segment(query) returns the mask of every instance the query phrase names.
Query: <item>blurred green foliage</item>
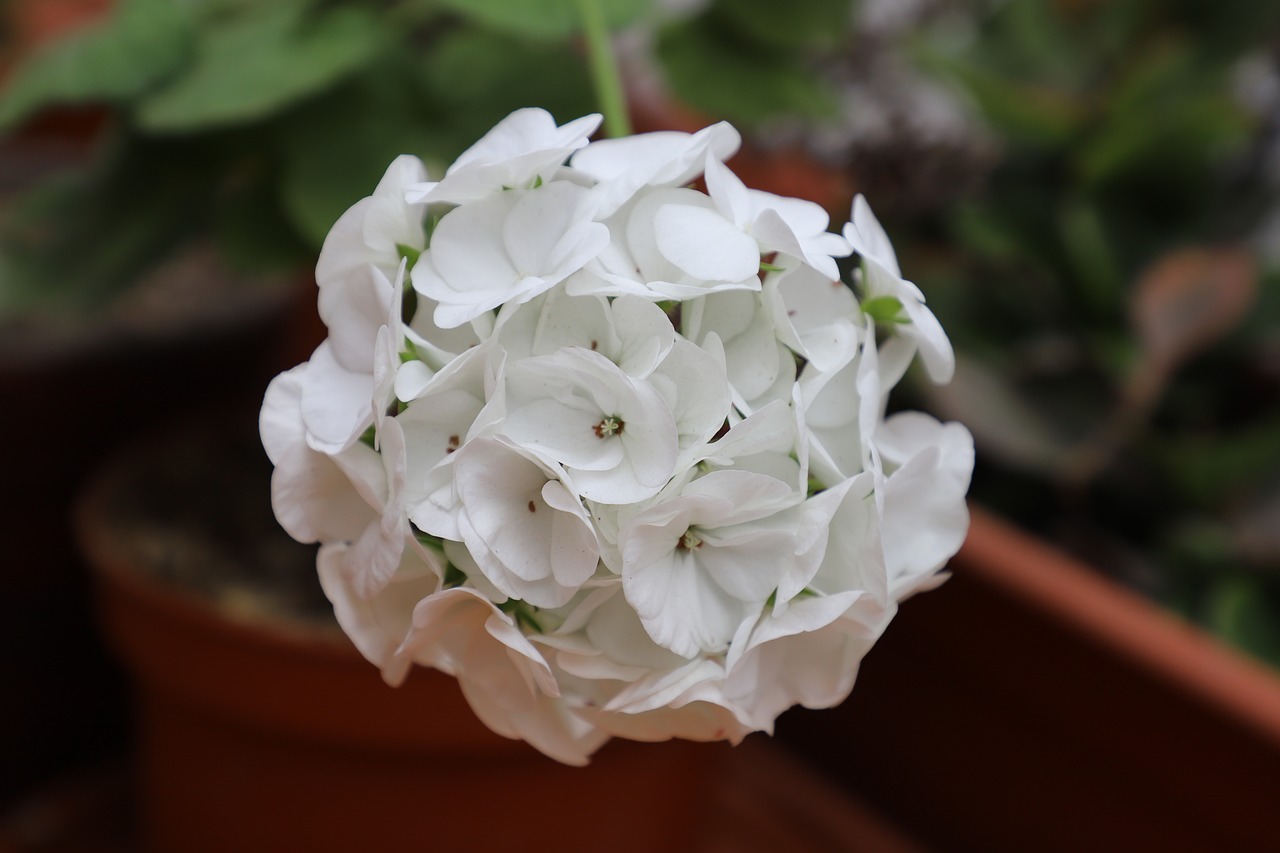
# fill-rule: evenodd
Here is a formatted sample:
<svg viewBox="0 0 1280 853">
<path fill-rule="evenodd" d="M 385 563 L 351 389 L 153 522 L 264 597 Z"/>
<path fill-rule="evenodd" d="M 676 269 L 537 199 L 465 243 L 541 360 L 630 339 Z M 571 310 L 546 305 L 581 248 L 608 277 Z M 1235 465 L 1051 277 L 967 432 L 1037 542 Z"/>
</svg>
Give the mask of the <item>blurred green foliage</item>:
<svg viewBox="0 0 1280 853">
<path fill-rule="evenodd" d="M 105 107 L 110 118 L 86 170 L 42 185 L 7 210 L 0 311 L 93 309 L 137 281 L 144 270 L 187 240 L 212 237 L 232 265 L 258 271 L 312 264 L 326 232 L 344 209 L 373 189 L 386 165 L 399 153 L 417 153 L 437 175 L 456 155 L 512 109 L 537 104 L 564 120 L 593 111 L 594 99 L 577 43 L 576 0 L 526 2 L 343 0 L 120 0 L 106 19 L 58 40 L 17 68 L 0 93 L 0 132 L 11 130 L 50 107 Z M 616 27 L 644 13 L 647 0 L 609 0 L 605 16 Z"/>
<path fill-rule="evenodd" d="M 846 48 L 852 20 L 851 4 L 842 0 L 808 0 L 789 4 L 784 15 L 771 0 L 712 0 L 702 12 L 662 27 L 656 35 L 655 52 L 662 65 L 672 93 L 684 103 L 708 115 L 723 118 L 748 128 L 779 116 L 826 117 L 834 113 L 837 105 L 832 87 L 819 72 L 821 58 Z"/>
<path fill-rule="evenodd" d="M 1043 532 L 1252 652 L 1280 666 L 1280 347 L 1280 252 L 1262 237 L 1268 218 L 1276 225 L 1280 160 L 1280 96 L 1259 110 L 1238 93 L 1250 68 L 1280 86 L 1280 5 L 1236 0 L 1207 4 L 1185 0 L 1118 0 L 1114 2 L 1009 0 L 968 8 L 965 39 L 924 26 L 897 45 L 921 68 L 969 102 L 998 147 L 998 161 L 976 191 L 919 220 L 897 222 L 897 233 L 926 234 L 943 248 L 902 251 L 932 257 L 915 275 L 957 348 L 961 365 L 953 387 L 924 392 L 933 409 L 969 423 L 978 441 L 980 465 L 975 497 Z"/>
<path fill-rule="evenodd" d="M 70 178 L 40 185 L 35 194 L 10 208 L 0 238 L 0 315 L 28 310 L 92 310 L 139 279 L 142 271 L 183 241 L 211 236 L 234 267 L 265 270 L 310 264 L 335 218 L 374 187 L 386 164 L 401 152 L 420 155 L 437 176 L 453 158 L 507 113 L 522 106 L 541 105 L 562 121 L 598 110 L 583 51 L 579 0 L 138 0 L 118 0 L 106 19 L 61 38 L 19 66 L 0 90 L 0 134 L 53 107 L 106 108 L 109 128 L 88 169 Z M 785 112 L 815 115 L 832 107 L 804 50 L 814 38 L 832 47 L 849 16 L 847 3 L 818 0 L 797 4 L 779 25 L 766 2 L 718 2 L 698 15 L 663 24 L 652 0 L 598 0 L 605 24 L 615 31 L 638 25 L 661 29 L 659 49 L 673 87 L 695 104 L 746 122 Z"/>
</svg>

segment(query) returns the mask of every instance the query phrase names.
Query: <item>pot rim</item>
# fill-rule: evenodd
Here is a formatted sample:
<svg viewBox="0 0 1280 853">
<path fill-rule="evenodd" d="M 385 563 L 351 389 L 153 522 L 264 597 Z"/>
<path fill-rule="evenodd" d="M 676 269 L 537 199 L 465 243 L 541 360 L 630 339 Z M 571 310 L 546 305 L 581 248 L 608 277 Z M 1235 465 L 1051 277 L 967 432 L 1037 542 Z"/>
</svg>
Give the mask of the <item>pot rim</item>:
<svg viewBox="0 0 1280 853">
<path fill-rule="evenodd" d="M 1263 664 L 1245 656 L 1203 630 L 1112 581 L 1085 564 L 980 507 L 971 505 L 971 527 L 964 546 L 954 560 L 955 569 L 997 586 L 1029 608 L 1106 647 L 1164 681 L 1198 697 L 1218 711 L 1243 723 L 1280 747 L 1280 676 Z"/>
</svg>

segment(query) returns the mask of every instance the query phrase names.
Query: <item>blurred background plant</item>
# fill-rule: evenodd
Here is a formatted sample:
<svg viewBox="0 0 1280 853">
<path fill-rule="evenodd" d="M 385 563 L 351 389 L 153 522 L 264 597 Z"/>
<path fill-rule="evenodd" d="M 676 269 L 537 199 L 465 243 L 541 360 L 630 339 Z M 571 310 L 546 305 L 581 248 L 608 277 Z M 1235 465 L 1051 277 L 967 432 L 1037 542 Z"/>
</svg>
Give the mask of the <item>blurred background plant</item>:
<svg viewBox="0 0 1280 853">
<path fill-rule="evenodd" d="M 1280 666 L 1280 208 L 1280 5 L 1248 2 L 1007 0 L 996 4 L 918 3 L 914 19 L 898 28 L 887 49 L 948 89 L 977 122 L 995 154 L 981 179 L 957 193 L 913 193 L 909 178 L 896 198 L 877 195 L 893 233 L 921 243 L 902 251 L 960 354 L 956 381 L 946 388 L 917 387 L 935 412 L 964 421 L 975 432 L 980 462 L 973 495 L 1269 662 Z"/>
<path fill-rule="evenodd" d="M 397 153 L 417 153 L 438 169 L 506 112 L 536 100 L 560 116 L 590 112 L 594 102 L 581 58 L 563 45 L 578 27 L 573 3 L 359 2 L 216 0 L 120 0 L 104 19 L 54 41 L 15 69 L 0 101 L 0 129 L 10 130 L 52 106 L 104 107 L 107 119 L 87 167 L 62 180 L 45 182 L 12 208 L 5 232 L 5 275 L 0 310 L 28 309 L 35 305 L 96 307 L 137 280 L 142 269 L 196 237 L 214 240 L 222 257 L 237 267 L 261 270 L 309 267 L 329 226 L 345 208 L 369 191 Z M 616 26 L 641 10 L 641 3 L 613 3 L 609 20 Z"/>
<path fill-rule="evenodd" d="M 398 153 L 417 153 L 436 174 L 496 120 L 519 106 L 538 103 L 562 120 L 600 109 L 592 90 L 582 32 L 582 0 L 234 0 L 55 0 L 11 0 L 6 20 L 14 36 L 49 31 L 55 10 L 95 18 L 32 51 L 10 44 L 2 60 L 11 67 L 0 93 L 0 134 L 12 135 L 53 110 L 90 116 L 81 124 L 100 131 L 88 162 L 57 180 L 46 180 L 8 206 L 0 235 L 0 316 L 34 310 L 99 309 L 175 248 L 199 238 L 215 240 L 221 258 L 242 269 L 274 270 L 309 266 L 330 223 L 378 180 L 382 166 Z M 837 92 L 822 64 L 841 54 L 852 25 L 846 0 L 807 0 L 793 5 L 780 24 L 770 4 L 758 2 L 675 3 L 652 0 L 592 0 L 608 29 L 629 45 L 628 84 L 640 101 L 645 66 L 659 75 L 660 100 L 674 100 L 705 114 L 732 119 L 766 146 L 789 121 L 829 119 L 838 114 Z"/>
<path fill-rule="evenodd" d="M 980 446 L 974 496 L 1264 658 L 1280 665 L 1280 212 L 1280 5 L 1243 0 L 859 0 L 804 0 L 780 8 L 763 0 L 599 0 L 607 25 L 617 34 L 632 95 L 680 103 L 702 117 L 732 119 L 758 147 L 798 152 L 867 194 L 959 350 L 958 380 L 943 390 L 915 382 L 916 404 L 968 423 Z M 394 154 L 417 153 L 434 173 L 510 109 L 537 102 L 562 120 L 595 110 L 575 0 L 195 0 L 119 0 L 105 19 L 19 62 L 0 95 L 0 129 L 11 131 L 54 104 L 98 105 L 107 116 L 88 167 L 12 204 L 3 227 L 0 312 L 100 305 L 178 245 L 207 237 L 232 264 L 257 270 L 308 267 L 333 219 L 372 187 Z"/>
</svg>

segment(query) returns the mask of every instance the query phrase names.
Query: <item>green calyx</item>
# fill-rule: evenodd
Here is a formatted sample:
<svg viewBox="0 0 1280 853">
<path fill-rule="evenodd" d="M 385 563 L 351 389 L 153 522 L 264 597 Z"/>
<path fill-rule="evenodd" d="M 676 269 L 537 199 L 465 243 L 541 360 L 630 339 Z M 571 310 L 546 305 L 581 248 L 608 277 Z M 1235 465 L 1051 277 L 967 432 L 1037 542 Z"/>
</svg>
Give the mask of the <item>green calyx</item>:
<svg viewBox="0 0 1280 853">
<path fill-rule="evenodd" d="M 888 325 L 901 325 L 910 323 L 910 319 L 905 315 L 901 301 L 895 296 L 880 296 L 868 299 L 862 302 L 860 307 L 863 314 L 872 318 L 877 324 Z"/>
</svg>

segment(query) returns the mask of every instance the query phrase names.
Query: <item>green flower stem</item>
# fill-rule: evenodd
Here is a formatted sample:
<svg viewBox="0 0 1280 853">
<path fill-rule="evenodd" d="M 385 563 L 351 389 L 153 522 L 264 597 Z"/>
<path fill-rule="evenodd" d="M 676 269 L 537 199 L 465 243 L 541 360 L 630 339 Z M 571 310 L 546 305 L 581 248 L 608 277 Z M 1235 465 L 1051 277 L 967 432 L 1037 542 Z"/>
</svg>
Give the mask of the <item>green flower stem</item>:
<svg viewBox="0 0 1280 853">
<path fill-rule="evenodd" d="M 631 130 L 625 95 L 611 41 L 600 6 L 599 0 L 578 0 L 589 57 L 590 69 L 597 100 L 604 116 L 604 128 L 606 136 L 618 138 L 630 135 Z"/>
</svg>

